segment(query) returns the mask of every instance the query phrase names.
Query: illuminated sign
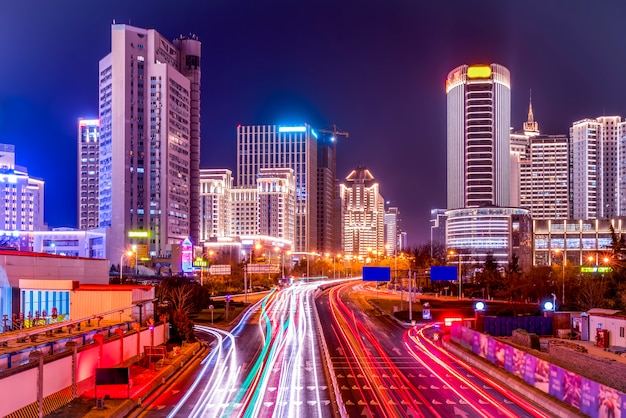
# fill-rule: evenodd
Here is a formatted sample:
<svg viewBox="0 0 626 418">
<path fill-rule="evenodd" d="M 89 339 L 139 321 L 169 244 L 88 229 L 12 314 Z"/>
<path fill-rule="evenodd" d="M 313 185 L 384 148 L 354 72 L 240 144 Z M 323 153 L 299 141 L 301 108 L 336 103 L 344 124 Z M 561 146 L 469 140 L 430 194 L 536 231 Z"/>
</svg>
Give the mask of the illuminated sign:
<svg viewBox="0 0 626 418">
<path fill-rule="evenodd" d="M 315 130 L 312 129 L 311 132 L 312 136 L 317 139 L 318 139 L 318 135 Z"/>
<path fill-rule="evenodd" d="M 609 273 L 613 270 L 612 269 L 611 267 L 583 267 L 585 266 L 581 267 L 581 272 L 584 273 Z"/>
<path fill-rule="evenodd" d="M 208 261 L 200 257 L 197 257 L 193 262 L 193 266 L 196 267 L 205 267 L 208 265 Z"/>
<path fill-rule="evenodd" d="M 131 238 L 149 238 L 149 231 L 141 230 L 132 230 L 128 232 L 128 237 Z"/>
<path fill-rule="evenodd" d="M 79 121 L 79 125 L 80 127 L 89 126 L 98 126 L 100 125 L 100 121 L 97 119 L 95 120 L 81 120 Z"/>
<path fill-rule="evenodd" d="M 302 126 L 286 127 L 280 126 L 278 130 L 281 133 L 303 132 L 306 132 L 307 129 L 306 126 Z"/>
<path fill-rule="evenodd" d="M 482 79 L 491 77 L 492 71 L 490 66 L 482 65 L 478 65 L 474 66 L 468 67 L 467 73 L 467 77 L 471 79 L 482 78 Z"/>
<path fill-rule="evenodd" d="M 192 259 L 193 251 L 193 246 L 188 237 L 181 244 L 181 270 L 186 273 L 189 273 L 193 271 L 193 257 Z"/>
</svg>

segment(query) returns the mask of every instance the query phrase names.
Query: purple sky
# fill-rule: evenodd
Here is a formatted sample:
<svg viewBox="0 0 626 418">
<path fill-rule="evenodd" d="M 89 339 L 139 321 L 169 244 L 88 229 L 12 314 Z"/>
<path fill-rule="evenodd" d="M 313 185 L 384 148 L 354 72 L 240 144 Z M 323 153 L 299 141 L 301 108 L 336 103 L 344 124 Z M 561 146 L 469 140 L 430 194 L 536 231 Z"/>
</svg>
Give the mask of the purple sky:
<svg viewBox="0 0 626 418">
<path fill-rule="evenodd" d="M 518 130 L 526 118 L 530 88 L 536 118 L 544 134 L 565 134 L 573 120 L 611 114 L 626 115 L 626 23 L 626 1 L 526 0 L 522 1 L 322 0 L 212 0 L 208 1 L 120 0 L 94 1 L 38 0 L 5 2 L 0 13 L 0 143 L 16 144 L 17 163 L 27 167 L 30 174 L 46 181 L 46 220 L 51 227 L 76 226 L 76 118 L 97 116 L 97 62 L 110 51 L 110 25 L 113 21 L 154 28 L 172 40 L 180 34 L 196 33 L 202 42 L 202 167 L 235 169 L 236 124 L 280 124 L 308 122 L 318 128 L 331 128 L 333 123 L 351 135 L 338 146 L 338 175 L 341 180 L 359 163 L 367 167 L 380 182 L 382 195 L 400 210 L 404 229 L 408 232 L 410 245 L 428 242 L 430 209 L 446 207 L 446 105 L 444 78 L 456 65 L 497 62 L 510 68 L 512 79 L 512 126 Z"/>
</svg>

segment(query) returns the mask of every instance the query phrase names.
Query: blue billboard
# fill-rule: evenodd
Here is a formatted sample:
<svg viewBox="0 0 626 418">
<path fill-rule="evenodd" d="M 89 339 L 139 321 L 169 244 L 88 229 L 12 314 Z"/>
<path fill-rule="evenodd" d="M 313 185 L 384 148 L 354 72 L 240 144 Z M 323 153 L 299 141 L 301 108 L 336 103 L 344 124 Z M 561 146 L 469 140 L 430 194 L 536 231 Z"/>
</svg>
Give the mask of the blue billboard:
<svg viewBox="0 0 626 418">
<path fill-rule="evenodd" d="M 454 281 L 458 279 L 457 275 L 458 271 L 456 266 L 431 266 L 430 273 L 430 281 Z"/>
<path fill-rule="evenodd" d="M 390 267 L 366 267 L 364 266 L 362 270 L 363 281 L 389 282 L 391 274 L 390 273 Z"/>
</svg>

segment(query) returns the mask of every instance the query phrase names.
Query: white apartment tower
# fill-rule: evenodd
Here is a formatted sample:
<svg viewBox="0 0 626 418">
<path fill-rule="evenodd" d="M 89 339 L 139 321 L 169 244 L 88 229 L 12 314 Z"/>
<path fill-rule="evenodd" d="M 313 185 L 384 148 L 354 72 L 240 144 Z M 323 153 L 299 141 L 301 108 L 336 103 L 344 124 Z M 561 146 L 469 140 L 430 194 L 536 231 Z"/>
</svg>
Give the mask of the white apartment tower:
<svg viewBox="0 0 626 418">
<path fill-rule="evenodd" d="M 230 224 L 231 209 L 230 207 L 231 191 L 233 187 L 232 171 L 227 169 L 200 169 L 200 241 L 207 241 L 211 238 L 228 236 Z"/>
<path fill-rule="evenodd" d="M 528 156 L 520 162 L 520 201 L 519 206 L 529 210 L 533 219 L 569 219 L 569 186 L 568 182 L 569 174 L 569 149 L 567 135 L 556 135 L 544 136 L 540 135 L 529 138 Z"/>
<path fill-rule="evenodd" d="M 340 196 L 342 204 L 343 222 L 343 251 L 346 256 L 359 257 L 368 257 L 371 251 L 380 254 L 384 253 L 385 238 L 384 233 L 385 202 L 379 191 L 379 186 L 370 171 L 360 165 L 346 177 L 345 183 L 340 185 Z"/>
<path fill-rule="evenodd" d="M 153 29 L 144 29 L 121 24 L 113 24 L 111 53 L 101 60 L 99 66 L 100 171 L 99 184 L 99 227 L 111 227 L 111 259 L 115 260 L 129 247 L 128 231 L 140 230 L 149 231 L 149 237 L 135 243 L 146 246 L 149 256 L 166 255 L 171 251 L 172 244 L 178 244 L 190 236 L 195 245 L 199 239 L 199 170 L 200 136 L 199 120 L 200 104 L 200 43 L 195 36 L 178 38 L 172 43 Z"/>
<path fill-rule="evenodd" d="M 295 208 L 296 204 L 295 193 L 295 178 L 294 171 L 290 168 L 273 168 L 269 169 L 260 169 L 257 179 L 258 205 L 258 218 L 259 234 L 266 236 L 278 238 L 293 242 L 295 237 Z"/>
<path fill-rule="evenodd" d="M 447 103 L 447 167 L 448 209 L 476 207 L 486 205 L 509 206 L 510 200 L 510 82 L 509 70 L 498 64 L 487 65 L 459 66 L 449 73 L 446 81 Z"/>
<path fill-rule="evenodd" d="M 399 242 L 399 231 L 398 226 L 400 213 L 398 207 L 389 207 L 386 212 L 384 216 L 385 234 L 385 254 L 388 256 L 392 256 L 398 253 L 400 249 Z"/>
<path fill-rule="evenodd" d="M 39 179 L 29 177 L 27 168 L 15 165 L 15 146 L 11 144 L 0 144 L 0 188 L 4 202 L 4 210 L 0 211 L 0 227 L 5 231 L 38 231 L 47 229 L 44 223 L 44 181 Z"/>
<path fill-rule="evenodd" d="M 253 188 L 257 186 L 257 179 L 262 168 L 290 168 L 294 171 L 295 181 L 295 228 L 294 251 L 316 251 L 317 223 L 317 143 L 314 130 L 309 125 L 305 124 L 300 126 L 283 126 L 271 125 L 237 126 L 237 172 L 236 183 L 238 187 L 247 188 Z"/>
<path fill-rule="evenodd" d="M 84 230 L 97 228 L 99 224 L 98 219 L 98 202 L 99 160 L 99 132 L 100 124 L 99 120 L 79 119 L 78 124 L 78 229 Z"/>
</svg>

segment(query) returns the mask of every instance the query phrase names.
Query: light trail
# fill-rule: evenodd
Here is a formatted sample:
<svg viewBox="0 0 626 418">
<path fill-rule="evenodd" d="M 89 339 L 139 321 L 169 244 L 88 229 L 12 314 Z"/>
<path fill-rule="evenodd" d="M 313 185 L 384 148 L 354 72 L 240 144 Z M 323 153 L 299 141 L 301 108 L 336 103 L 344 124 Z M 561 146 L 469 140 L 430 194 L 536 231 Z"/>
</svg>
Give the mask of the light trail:
<svg viewBox="0 0 626 418">
<path fill-rule="evenodd" d="M 453 356 L 434 343 L 424 335 L 425 330 L 434 327 L 435 323 L 415 330 L 408 330 L 405 334 L 405 345 L 414 359 L 418 354 L 415 349 L 409 344 L 409 340 L 419 349 L 419 353 L 427 356 L 468 387 L 472 389 L 476 394 L 483 397 L 503 414 L 510 417 L 517 417 L 518 414 L 510 410 L 504 405 L 490 395 L 478 385 L 469 380 L 448 363 L 447 363 L 432 353 L 435 351 L 447 358 L 451 362 L 456 362 L 466 369 L 469 370 L 482 381 L 488 384 L 499 392 L 500 394 L 509 398 L 517 405 L 535 417 L 543 417 L 547 418 L 551 417 L 522 398 L 512 393 L 499 382 L 480 372 L 471 366 L 459 359 Z M 425 343 L 430 346 L 426 347 Z"/>
</svg>

